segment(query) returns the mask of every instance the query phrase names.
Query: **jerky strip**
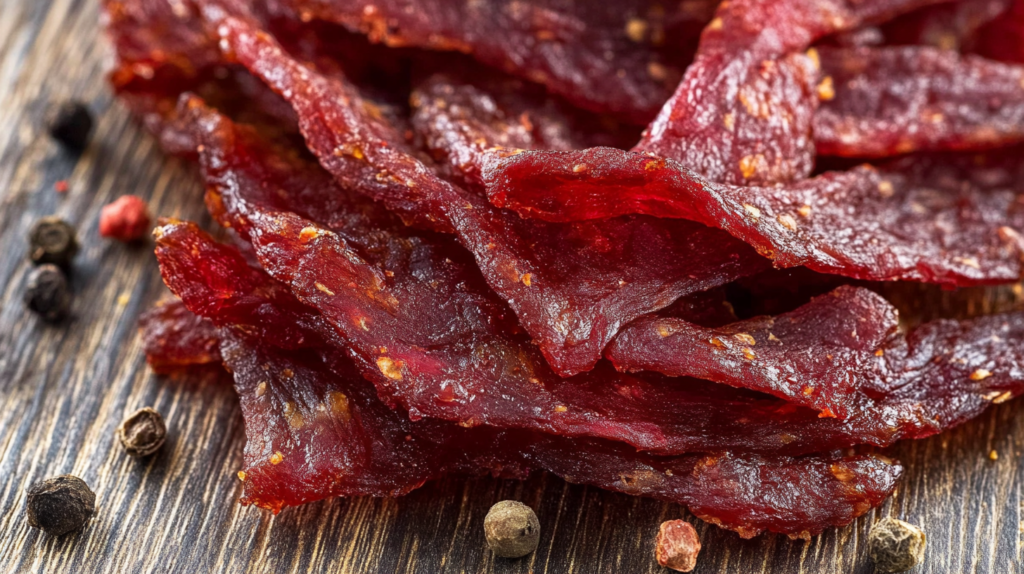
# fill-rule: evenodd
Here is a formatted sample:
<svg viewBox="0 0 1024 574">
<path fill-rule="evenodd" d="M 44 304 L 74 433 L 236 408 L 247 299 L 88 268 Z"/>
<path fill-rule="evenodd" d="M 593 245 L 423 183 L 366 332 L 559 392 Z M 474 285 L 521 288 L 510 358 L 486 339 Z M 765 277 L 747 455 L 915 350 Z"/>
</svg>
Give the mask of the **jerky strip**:
<svg viewBox="0 0 1024 574">
<path fill-rule="evenodd" d="M 865 289 L 844 287 L 818 298 L 792 312 L 774 317 L 759 317 L 712 329 L 702 328 L 681 319 L 652 317 L 640 319 L 626 327 L 608 348 L 607 355 L 618 369 L 631 371 L 652 370 L 674 376 L 691 376 L 762 391 L 822 410 L 822 416 L 847 417 L 849 407 L 861 387 L 874 390 L 876 395 L 885 385 L 877 364 L 883 360 L 875 355 L 897 330 L 897 312 L 887 301 Z"/>
<path fill-rule="evenodd" d="M 976 150 L 1010 144 L 1024 140 L 1024 67 L 1008 65 L 948 51 L 922 47 L 840 49 L 823 48 L 819 50 L 823 70 L 831 79 L 830 99 L 822 104 L 814 118 L 815 140 L 819 154 L 857 157 L 880 157 L 922 150 Z"/>
<path fill-rule="evenodd" d="M 191 312 L 180 300 L 166 300 L 159 302 L 152 308 L 143 314 L 139 323 L 147 363 L 158 373 L 168 373 L 181 369 L 200 365 L 219 364 L 221 360 L 219 338 L 216 327 L 208 320 Z"/>
<path fill-rule="evenodd" d="M 802 54 L 814 40 L 826 34 L 854 28 L 863 23 L 880 20 L 935 0 L 868 1 L 852 2 L 841 0 L 735 0 L 721 3 L 713 19 L 704 30 L 696 56 L 677 89 L 633 150 L 675 160 L 712 181 L 742 185 L 761 185 L 800 179 L 810 174 L 814 160 L 814 144 L 811 137 L 812 122 L 820 94 L 817 57 L 813 51 Z"/>
<path fill-rule="evenodd" d="M 981 157 L 964 155 L 911 157 L 875 168 L 865 165 L 846 172 L 832 172 L 807 180 L 777 187 L 746 188 L 710 183 L 670 160 L 606 148 L 575 152 L 526 152 L 508 159 L 488 176 L 490 198 L 498 205 L 511 207 L 525 216 L 551 221 L 575 221 L 639 213 L 694 220 L 719 227 L 748 243 L 781 267 L 804 265 L 820 272 L 874 280 L 915 280 L 955 286 L 986 284 L 1015 280 L 1020 276 L 1024 209 L 1021 184 L 1024 167 L 1019 150 L 1007 150 Z"/>
<path fill-rule="evenodd" d="M 562 2 L 551 0 L 484 0 L 472 2 L 388 0 L 371 2 L 364 0 L 291 0 L 289 4 L 306 18 L 326 19 L 367 34 L 372 41 L 394 46 L 409 46 L 465 52 L 486 64 L 539 83 L 587 110 L 613 113 L 640 124 L 648 122 L 671 93 L 680 75 L 656 47 L 669 39 L 679 42 L 680 38 L 666 34 L 666 25 L 708 21 L 712 3 L 702 0 L 672 12 L 653 0 L 632 0 L 607 4 L 588 2 Z"/>
<path fill-rule="evenodd" d="M 595 364 L 607 342 L 624 322 L 651 311 L 661 309 L 682 295 L 714 287 L 761 268 L 765 263 L 739 243 L 699 225 L 663 226 L 649 220 L 625 219 L 605 225 L 554 226 L 527 221 L 510 212 L 496 209 L 481 198 L 440 179 L 402 145 L 402 139 L 372 107 L 338 77 L 326 78 L 292 60 L 268 37 L 239 20 L 228 18 L 218 28 L 238 59 L 288 99 L 300 114 L 300 125 L 313 152 L 343 187 L 382 201 L 406 221 L 417 222 L 434 229 L 454 232 L 473 254 L 489 285 L 512 305 L 524 327 L 537 339 L 545 356 L 560 375 L 567 376 L 587 370 Z"/>
<path fill-rule="evenodd" d="M 750 538 L 765 530 L 806 538 L 828 527 L 844 525 L 890 496 L 903 468 L 886 460 L 864 456 L 815 456 L 797 459 L 774 456 L 721 454 L 660 458 L 642 455 L 622 445 L 594 440 L 574 441 L 533 433 L 498 432 L 484 427 L 465 429 L 438 421 L 424 420 L 414 423 L 377 400 L 370 385 L 360 379 L 347 361 L 329 360 L 320 364 L 315 356 L 285 355 L 229 334 L 223 344 L 223 353 L 234 376 L 246 422 L 247 441 L 242 502 L 274 510 L 332 496 L 372 495 L 395 496 L 416 488 L 426 481 L 454 471 L 523 477 L 530 466 L 547 469 L 569 480 L 687 505 L 701 518 Z"/>
</svg>

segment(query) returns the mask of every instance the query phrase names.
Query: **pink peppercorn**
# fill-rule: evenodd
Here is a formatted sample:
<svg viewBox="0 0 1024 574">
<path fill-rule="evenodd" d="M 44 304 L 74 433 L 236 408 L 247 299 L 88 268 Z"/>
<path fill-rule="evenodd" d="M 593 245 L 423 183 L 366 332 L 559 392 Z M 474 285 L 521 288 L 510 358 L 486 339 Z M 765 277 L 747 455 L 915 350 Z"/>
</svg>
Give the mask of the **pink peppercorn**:
<svg viewBox="0 0 1024 574">
<path fill-rule="evenodd" d="M 150 231 L 150 220 L 147 203 L 141 198 L 131 195 L 124 195 L 101 209 L 99 228 L 100 236 L 113 238 L 125 242 L 138 240 Z"/>
</svg>

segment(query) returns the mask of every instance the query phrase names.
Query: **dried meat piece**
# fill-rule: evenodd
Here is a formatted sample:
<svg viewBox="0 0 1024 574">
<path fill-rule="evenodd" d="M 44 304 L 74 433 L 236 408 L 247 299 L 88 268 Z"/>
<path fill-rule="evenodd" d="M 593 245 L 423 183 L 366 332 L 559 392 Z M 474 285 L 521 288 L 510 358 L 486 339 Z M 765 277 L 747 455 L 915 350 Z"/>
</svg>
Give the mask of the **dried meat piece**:
<svg viewBox="0 0 1024 574">
<path fill-rule="evenodd" d="M 564 381 L 554 376 L 521 339 L 476 333 L 448 334 L 457 343 L 460 338 L 474 343 L 431 349 L 413 346 L 410 350 L 431 357 L 444 372 L 409 372 L 396 379 L 409 362 L 398 345 L 410 338 L 409 328 L 389 337 L 380 324 L 366 319 L 356 323 L 375 360 L 363 361 L 362 371 L 393 401 L 416 407 L 418 416 L 431 415 L 463 422 L 538 429 L 564 434 L 580 434 L 579 417 L 590 417 L 594 434 L 612 438 L 635 437 L 636 446 L 670 453 L 725 449 L 799 453 L 832 448 L 834 444 L 851 445 L 861 440 L 844 429 L 821 427 L 816 413 L 774 400 L 700 381 L 649 376 L 639 377 L 617 374 L 608 367 Z M 289 315 L 305 306 L 277 295 L 275 283 L 264 274 L 257 285 L 258 271 L 249 268 L 234 249 L 216 244 L 193 224 L 165 222 L 158 237 L 158 256 L 166 282 L 187 304 L 219 325 L 254 333 L 273 331 L 267 320 L 277 321 L 282 331 L 307 329 L 302 337 L 267 338 L 265 343 L 293 348 L 296 338 L 308 343 L 332 338 L 319 326 Z M 260 317 L 232 307 L 243 300 L 249 310 L 258 298 L 262 298 Z M 421 312 L 406 324 L 420 325 L 428 318 Z M 191 267 L 215 270 L 181 275 L 180 271 Z M 360 348 L 337 341 L 334 346 L 360 353 Z M 764 433 L 750 434 L 751 423 L 758 420 Z M 377 357 L 382 345 L 390 345 L 386 361 Z M 406 385 L 429 385 L 405 393 Z M 458 318 L 441 319 L 458 327 Z M 314 281 L 330 291 L 333 285 Z"/>
<path fill-rule="evenodd" d="M 237 249 L 213 242 L 193 224 L 162 219 L 154 232 L 156 243 L 155 252 L 167 285 L 194 314 L 210 318 L 217 317 L 216 323 L 221 326 L 244 325 L 248 334 L 281 348 L 290 349 L 322 346 L 334 340 L 332 330 L 315 311 L 299 303 L 284 286 L 270 281 L 262 270 L 251 268 Z M 163 235 L 179 226 L 185 230 L 168 237 Z M 172 256 L 171 251 L 188 252 L 188 258 Z"/>
<path fill-rule="evenodd" d="M 627 441 L 637 447 L 666 454 L 724 450 L 767 453 L 805 454 L 864 444 L 886 446 L 899 439 L 928 437 L 980 414 L 993 401 L 1003 402 L 1024 390 L 1019 349 L 1024 338 L 1024 313 L 1015 313 L 967 322 L 934 322 L 913 331 L 908 338 L 894 337 L 881 347 L 886 367 L 876 378 L 888 377 L 883 399 L 875 401 L 860 393 L 851 398 L 847 419 L 820 418 L 815 411 L 733 388 L 692 379 L 673 379 L 650 374 L 618 375 L 602 366 L 588 374 L 562 381 L 542 367 L 528 373 L 529 348 L 496 337 L 479 340 L 470 353 L 461 353 L 459 348 L 399 350 L 397 361 L 390 354 L 399 338 L 375 341 L 359 322 L 359 331 L 344 329 L 347 323 L 335 324 L 342 332 L 366 333 L 365 343 L 391 346 L 385 361 L 363 361 L 359 348 L 340 341 L 333 345 L 355 352 L 363 374 L 375 382 L 386 398 L 418 408 L 414 414 L 518 428 L 534 429 L 572 436 L 592 435 Z M 240 257 L 206 246 L 193 255 L 194 245 L 213 242 L 192 224 L 176 223 L 163 226 L 160 238 L 162 270 L 169 285 L 177 291 L 192 293 L 191 305 L 219 325 L 254 331 L 261 325 L 246 323 L 258 319 L 203 300 L 241 301 L 244 297 L 221 291 L 226 286 L 243 285 L 251 272 Z M 284 305 L 265 298 L 266 316 L 278 319 L 286 327 L 300 323 L 290 319 Z M 219 274 L 198 273 L 176 279 L 169 271 L 190 266 L 219 268 Z M 413 352 L 448 372 L 410 370 Z M 579 415 L 592 417 L 593 426 L 580 432 Z M 346 294 L 320 282 L 336 296 Z M 369 357 L 379 357 L 380 347 L 374 347 Z M 407 385 L 432 385 L 406 391 Z M 174 268 L 166 263 L 170 258 L 179 261 Z M 357 300 L 365 295 L 355 287 Z M 240 279 L 228 282 L 234 272 Z M 987 368 L 989 375 L 974 372 Z M 317 340 L 316 333 L 303 339 Z"/>
<path fill-rule="evenodd" d="M 804 265 L 820 272 L 874 280 L 913 280 L 960 286 L 1006 282 L 1020 278 L 1024 208 L 1021 184 L 1024 164 L 1017 148 L 982 156 L 964 155 L 914 156 L 878 167 L 861 166 L 847 172 L 833 172 L 784 186 L 756 188 L 709 183 L 673 161 L 607 148 L 596 148 L 580 152 L 528 152 L 503 161 L 501 168 L 487 175 L 490 197 L 496 204 L 513 208 L 525 216 L 551 221 L 575 221 L 638 213 L 690 219 L 719 227 L 753 246 L 780 267 Z M 573 171 L 581 163 L 593 167 L 585 171 Z"/>
<path fill-rule="evenodd" d="M 903 468 L 888 459 L 863 455 L 844 458 L 832 454 L 801 458 L 763 457 L 725 453 L 672 459 L 640 458 L 632 468 L 624 472 L 615 466 L 615 458 L 602 448 L 589 448 L 573 443 L 573 451 L 533 453 L 530 458 L 571 482 L 579 482 L 629 494 L 646 496 L 685 504 L 695 516 L 718 526 L 736 531 L 742 538 L 751 538 L 764 531 L 784 533 L 793 538 L 807 539 L 821 532 L 824 526 L 845 525 L 885 500 L 895 488 Z"/>
<path fill-rule="evenodd" d="M 674 317 L 648 317 L 635 321 L 624 329 L 608 348 L 606 354 L 619 370 L 632 371 L 652 370 L 673 376 L 690 376 L 762 391 L 821 411 L 821 416 L 847 417 L 849 407 L 861 389 L 870 390 L 877 396 L 887 388 L 875 354 L 897 332 L 897 311 L 885 300 L 867 289 L 844 287 L 818 298 L 792 312 L 773 317 L 758 317 L 716 328 L 704 328 Z"/>
<path fill-rule="evenodd" d="M 327 366 L 317 354 L 309 351 L 287 352 L 254 343 L 226 330 L 222 347 L 226 367 L 232 372 L 246 424 L 245 469 L 238 474 L 243 481 L 242 502 L 277 511 L 282 508 L 334 496 L 399 496 L 449 472 L 482 472 L 490 468 L 496 474 L 523 476 L 523 470 L 514 470 L 515 452 L 503 456 L 502 450 L 487 448 L 500 434 L 486 429 L 470 431 L 437 420 L 415 423 L 378 400 L 372 386 L 361 378 L 350 361 L 338 356 Z"/>
<path fill-rule="evenodd" d="M 176 155 L 194 156 L 196 144 L 188 127 L 176 114 L 178 95 L 190 90 L 237 120 L 260 126 L 263 131 L 277 138 L 294 140 L 296 135 L 294 113 L 290 106 L 242 68 L 226 64 L 216 44 L 216 36 L 209 30 L 193 2 L 173 2 L 166 0 L 105 0 L 106 29 L 116 49 L 117 61 L 108 79 L 120 98 L 167 152 Z"/>
<path fill-rule="evenodd" d="M 1013 0 L 960 0 L 925 7 L 896 18 L 882 26 L 879 31 L 884 42 L 889 45 L 920 45 L 963 52 L 971 52 L 976 41 L 979 30 L 992 21 L 1007 17 L 1006 11 L 1013 5 Z"/>
<path fill-rule="evenodd" d="M 485 0 L 472 2 L 389 0 L 384 2 L 360 0 L 290 0 L 289 5 L 307 21 L 313 18 L 325 19 L 368 34 L 371 40 L 393 46 L 409 46 L 465 52 L 486 64 L 539 83 L 585 109 L 613 113 L 641 125 L 651 119 L 678 82 L 679 73 L 657 47 L 668 39 L 679 42 L 678 25 L 693 21 L 706 21 L 711 2 L 688 3 L 672 13 L 659 2 L 650 0 L 630 0 L 624 3 L 563 2 L 552 0 Z"/>
<path fill-rule="evenodd" d="M 525 329 L 537 340 L 544 355 L 560 375 L 569 376 L 594 366 L 607 342 L 624 322 L 667 305 L 682 295 L 721 285 L 765 266 L 755 253 L 723 235 L 696 224 L 666 226 L 647 218 L 625 218 L 601 224 L 553 225 L 525 220 L 443 180 L 402 145 L 402 139 L 372 107 L 338 77 L 327 78 L 295 62 L 270 39 L 239 20 L 228 17 L 218 27 L 232 54 L 296 106 L 308 145 L 342 186 L 382 201 L 405 220 L 429 228 L 456 233 L 462 244 L 473 253 L 489 285 L 511 304 Z"/>
<path fill-rule="evenodd" d="M 813 58 L 803 54 L 793 54 L 776 59 L 766 58 L 756 51 L 732 52 L 705 53 L 700 51 L 673 97 L 646 131 L 633 151 L 675 159 L 711 180 L 741 185 L 755 185 L 800 179 L 810 174 L 814 164 L 814 143 L 811 130 L 818 99 L 817 91 L 818 69 Z"/>
<path fill-rule="evenodd" d="M 571 480 L 635 495 L 650 496 L 690 506 L 700 517 L 750 538 L 763 530 L 802 536 L 845 523 L 883 501 L 893 489 L 902 469 L 886 461 L 863 456 L 794 458 L 723 453 L 666 458 L 638 454 L 630 447 L 597 440 L 572 441 L 535 433 L 497 431 L 483 427 L 467 429 L 425 418 L 413 424 L 404 413 L 385 407 L 345 358 L 336 353 L 318 356 L 307 350 L 282 350 L 251 342 L 236 333 L 251 332 L 251 326 L 227 320 L 221 333 L 225 363 L 233 373 L 246 419 L 247 441 L 242 502 L 274 510 L 331 496 L 372 495 L 399 495 L 447 472 L 484 472 L 521 477 L 529 466 L 544 468 Z M 184 232 L 198 234 L 194 225 L 168 224 L 160 242 Z M 222 306 L 206 305 L 198 307 L 221 318 L 247 318 Z M 224 257 L 224 269 L 240 267 L 237 259 Z M 218 265 L 216 258 L 200 257 L 196 260 Z M 182 242 L 181 252 L 190 251 L 191 242 Z M 282 303 L 267 299 L 268 308 Z M 788 480 L 798 474 L 803 480 Z"/>
<path fill-rule="evenodd" d="M 1024 67 L 1007 65 L 972 56 L 961 56 L 952 51 L 916 47 L 839 49 L 823 47 L 819 50 L 823 71 L 832 81 L 831 99 L 823 102 L 814 119 L 815 140 L 818 153 L 854 157 L 881 157 L 923 150 L 977 150 L 1024 141 Z"/>
<path fill-rule="evenodd" d="M 154 307 L 143 314 L 139 322 L 144 351 L 147 362 L 156 373 L 169 373 L 180 369 L 203 365 L 217 364 L 221 362 L 219 337 L 216 327 L 208 320 L 192 313 L 180 300 L 165 300 L 157 303 Z"/>
<path fill-rule="evenodd" d="M 406 267 L 393 267 L 393 278 L 372 279 L 379 269 L 362 261 L 336 234 L 291 215 L 278 212 L 264 213 L 250 206 L 246 216 L 260 259 L 281 278 L 291 281 L 301 300 L 315 303 L 345 340 L 339 345 L 355 355 L 363 374 L 373 381 L 387 401 L 408 407 L 413 415 L 441 418 L 473 426 L 480 424 L 543 430 L 568 435 L 591 435 L 623 440 L 641 448 L 680 452 L 750 443 L 743 425 L 707 434 L 702 428 L 731 424 L 711 404 L 734 410 L 738 416 L 751 410 L 791 412 L 792 406 L 751 396 L 737 396 L 696 381 L 646 380 L 616 373 L 606 365 L 588 374 L 561 380 L 523 338 L 512 335 L 498 321 L 488 321 L 488 308 L 472 301 L 487 299 L 464 287 L 459 306 L 443 305 L 441 301 L 458 292 L 452 266 L 438 261 L 389 259 Z M 240 325 L 250 332 L 263 332 L 266 341 L 288 347 L 330 338 L 317 323 L 287 316 L 306 307 L 279 295 L 267 277 L 256 283 L 257 274 L 233 248 L 215 244 L 192 224 L 167 222 L 159 229 L 157 253 L 166 282 L 191 308 L 223 326 Z M 754 450 L 770 451 L 778 446 L 777 438 L 756 437 Z M 280 337 L 261 318 L 292 328 L 293 336 Z M 672 405 L 687 405 L 697 412 L 680 418 Z M 317 260 L 296 264 L 306 250 Z M 285 235 L 280 226 L 295 230 L 296 236 Z M 262 316 L 252 316 L 253 306 L 262 310 Z M 325 299 L 309 298 L 311 289 Z"/>
<path fill-rule="evenodd" d="M 478 473 L 523 477 L 529 467 L 545 468 L 567 479 L 640 496 L 650 496 L 690 506 L 699 517 L 750 538 L 765 530 L 806 538 L 828 527 L 844 525 L 890 496 L 903 469 L 887 460 L 865 456 L 795 458 L 722 453 L 665 458 L 642 455 L 625 446 L 596 440 L 573 441 L 536 433 L 502 432 L 484 427 L 469 429 L 427 419 L 414 422 L 380 402 L 348 361 L 282 353 L 229 334 L 222 345 L 226 364 L 233 373 L 246 421 L 247 439 L 242 502 L 274 510 L 332 496 L 374 495 L 391 496 L 403 494 L 445 473 Z"/>
<path fill-rule="evenodd" d="M 811 137 L 814 112 L 824 86 L 819 86 L 817 59 L 813 51 L 801 55 L 816 38 L 883 19 L 935 0 L 868 1 L 860 2 L 805 0 L 735 0 L 721 3 L 713 19 L 704 30 L 696 56 L 677 89 L 633 150 L 677 161 L 712 181 L 735 184 L 761 185 L 800 179 L 810 174 L 814 160 L 814 144 Z"/>
<path fill-rule="evenodd" d="M 447 166 L 446 175 L 473 192 L 483 187 L 482 173 L 488 164 L 524 149 L 570 150 L 600 145 L 627 147 L 635 141 L 636 134 L 629 129 L 603 118 L 573 110 L 563 103 L 545 95 L 524 82 L 508 78 L 495 77 L 465 81 L 449 75 L 438 74 L 430 77 L 416 87 L 410 98 L 413 114 L 411 120 L 413 128 L 424 140 L 424 144 L 441 166 Z"/>
<path fill-rule="evenodd" d="M 988 58 L 1000 61 L 1024 64 L 1024 0 L 1013 0 L 1009 9 L 1000 16 L 979 29 L 970 43 L 973 52 Z"/>
</svg>

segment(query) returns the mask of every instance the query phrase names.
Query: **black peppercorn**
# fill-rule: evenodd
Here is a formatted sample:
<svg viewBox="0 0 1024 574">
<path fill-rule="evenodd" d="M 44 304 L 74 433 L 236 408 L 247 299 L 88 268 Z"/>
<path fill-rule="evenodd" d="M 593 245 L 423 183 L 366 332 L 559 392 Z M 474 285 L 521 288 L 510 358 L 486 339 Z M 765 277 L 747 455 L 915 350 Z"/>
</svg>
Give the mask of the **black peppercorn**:
<svg viewBox="0 0 1024 574">
<path fill-rule="evenodd" d="M 493 505 L 486 516 L 484 522 L 485 537 L 488 545 L 496 556 L 510 558 L 516 558 L 524 556 L 534 551 L 538 547 L 540 532 L 540 526 L 538 518 L 531 508 L 517 501 L 506 500 Z"/>
<path fill-rule="evenodd" d="M 911 569 L 922 561 L 926 543 L 926 538 L 924 532 L 915 526 L 893 518 L 886 518 L 873 526 L 869 532 L 868 541 L 868 549 L 877 571 L 888 573 L 902 572 Z"/>
<path fill-rule="evenodd" d="M 38 264 L 50 263 L 67 268 L 78 250 L 78 243 L 76 239 L 74 228 L 67 222 L 57 217 L 52 216 L 40 219 L 32 227 L 29 234 L 29 241 L 30 245 L 29 256 L 32 261 Z"/>
<path fill-rule="evenodd" d="M 30 275 L 24 298 L 27 307 L 38 314 L 45 320 L 51 322 L 57 322 L 65 318 L 69 313 L 71 302 L 71 293 L 66 277 L 60 268 L 51 264 L 46 264 L 34 269 Z"/>
<path fill-rule="evenodd" d="M 74 151 L 80 151 L 86 147 L 93 127 L 93 118 L 88 108 L 82 102 L 74 101 L 66 101 L 51 109 L 47 117 L 47 129 L 51 136 L 66 147 Z"/>
<path fill-rule="evenodd" d="M 95 512 L 95 495 L 84 481 L 72 475 L 61 475 L 32 485 L 27 491 L 27 511 L 29 526 L 41 529 L 50 535 L 59 536 L 83 527 Z"/>
<path fill-rule="evenodd" d="M 167 431 L 162 416 L 156 411 L 148 406 L 135 412 L 123 421 L 117 430 L 117 435 L 126 450 L 130 455 L 138 457 L 148 456 L 160 448 L 165 442 Z"/>
</svg>

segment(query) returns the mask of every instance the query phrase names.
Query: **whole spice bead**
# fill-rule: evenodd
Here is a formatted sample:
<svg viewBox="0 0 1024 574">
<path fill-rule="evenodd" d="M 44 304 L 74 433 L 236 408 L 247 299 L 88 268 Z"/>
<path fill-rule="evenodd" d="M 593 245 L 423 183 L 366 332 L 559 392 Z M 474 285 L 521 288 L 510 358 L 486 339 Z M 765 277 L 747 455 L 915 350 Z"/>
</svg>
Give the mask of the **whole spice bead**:
<svg viewBox="0 0 1024 574">
<path fill-rule="evenodd" d="M 125 242 L 135 241 L 141 238 L 150 231 L 150 218 L 146 202 L 137 196 L 125 195 L 102 208 L 100 217 L 99 230 L 101 236 L 115 239 Z"/>
<path fill-rule="evenodd" d="M 51 109 L 46 120 L 48 131 L 53 138 L 71 150 L 79 151 L 85 148 L 89 140 L 93 126 L 93 118 L 87 106 L 80 101 L 66 101 Z"/>
<path fill-rule="evenodd" d="M 888 573 L 902 572 L 911 569 L 922 561 L 926 543 L 926 537 L 923 531 L 915 526 L 893 518 L 886 518 L 873 526 L 869 532 L 868 543 L 869 552 L 877 571 Z"/>
<path fill-rule="evenodd" d="M 69 313 L 71 302 L 71 293 L 66 277 L 60 268 L 50 263 L 36 268 L 30 274 L 24 297 L 25 302 L 28 308 L 39 315 L 45 320 L 51 322 L 57 322 L 65 318 Z"/>
<path fill-rule="evenodd" d="M 76 239 L 75 230 L 69 223 L 57 217 L 52 216 L 40 219 L 32 227 L 29 233 L 29 257 L 35 264 L 42 264 L 49 263 L 65 267 L 69 266 L 79 247 Z"/>
<path fill-rule="evenodd" d="M 539 542 L 540 528 L 539 520 L 531 508 L 517 501 L 506 500 L 493 505 L 486 516 L 484 522 L 485 537 L 488 545 L 496 556 L 508 558 L 516 558 L 524 556 L 534 551 L 537 547 Z"/>
<path fill-rule="evenodd" d="M 117 430 L 117 435 L 120 441 L 130 455 L 138 457 L 148 456 L 158 450 L 165 442 L 167 431 L 162 416 L 156 411 L 148 406 L 135 412 L 123 421 Z"/>
<path fill-rule="evenodd" d="M 697 556 L 701 548 L 700 540 L 694 528 L 689 522 L 681 520 L 662 522 L 656 541 L 656 559 L 660 566 L 682 572 L 690 572 L 695 568 Z"/>
<path fill-rule="evenodd" d="M 28 523 L 32 527 L 41 529 L 50 535 L 59 536 L 83 527 L 95 512 L 95 495 L 84 481 L 72 475 L 61 475 L 32 485 L 27 491 L 27 507 Z"/>
</svg>

